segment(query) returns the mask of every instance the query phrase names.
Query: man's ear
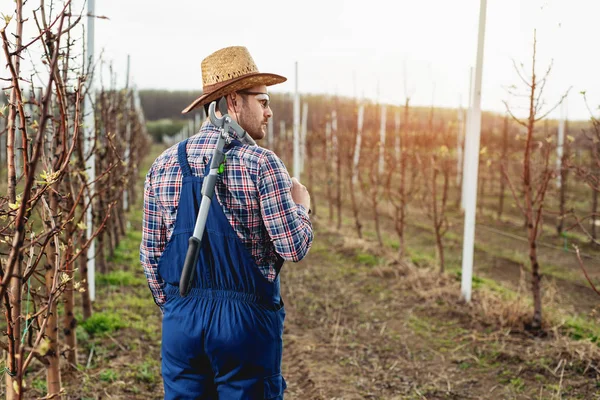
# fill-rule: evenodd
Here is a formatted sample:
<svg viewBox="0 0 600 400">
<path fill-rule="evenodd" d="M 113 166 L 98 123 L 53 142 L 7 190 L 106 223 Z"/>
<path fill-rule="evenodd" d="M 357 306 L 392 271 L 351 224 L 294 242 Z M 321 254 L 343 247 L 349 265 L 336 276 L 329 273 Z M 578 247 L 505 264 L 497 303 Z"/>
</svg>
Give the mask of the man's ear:
<svg viewBox="0 0 600 400">
<path fill-rule="evenodd" d="M 237 112 L 237 100 L 236 95 L 237 94 L 233 93 L 229 95 L 228 96 L 228 108 L 234 111 L 235 112 Z"/>
</svg>

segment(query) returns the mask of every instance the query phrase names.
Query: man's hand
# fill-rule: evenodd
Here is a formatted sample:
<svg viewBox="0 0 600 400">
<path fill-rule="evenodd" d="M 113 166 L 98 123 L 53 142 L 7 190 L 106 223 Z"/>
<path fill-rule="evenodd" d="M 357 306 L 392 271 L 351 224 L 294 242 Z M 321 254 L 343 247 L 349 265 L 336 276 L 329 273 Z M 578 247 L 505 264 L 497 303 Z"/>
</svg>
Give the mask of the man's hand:
<svg viewBox="0 0 600 400">
<path fill-rule="evenodd" d="M 310 210 L 311 201 L 310 199 L 310 195 L 306 187 L 303 185 L 294 177 L 292 180 L 292 185 L 291 194 L 293 199 L 295 203 L 299 204 L 305 207 L 307 211 Z"/>
</svg>

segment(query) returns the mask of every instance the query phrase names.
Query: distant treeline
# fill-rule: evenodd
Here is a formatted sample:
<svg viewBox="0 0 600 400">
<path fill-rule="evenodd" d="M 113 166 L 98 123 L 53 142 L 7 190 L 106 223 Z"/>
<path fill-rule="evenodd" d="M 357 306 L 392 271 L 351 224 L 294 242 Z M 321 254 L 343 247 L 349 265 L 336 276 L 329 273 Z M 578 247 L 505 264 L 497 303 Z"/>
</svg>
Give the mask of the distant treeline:
<svg viewBox="0 0 600 400">
<path fill-rule="evenodd" d="M 169 136 L 178 132 L 185 124 L 185 120 L 193 119 L 197 111 L 184 115 L 180 112 L 202 93 L 197 91 L 141 90 L 139 94 L 149 131 L 156 141 L 160 141 L 163 135 Z M 409 126 L 411 130 L 435 132 L 455 131 L 459 112 L 455 109 L 408 105 L 410 109 L 408 121 L 405 120 L 404 105 L 400 101 L 394 105 L 387 105 L 386 118 L 387 131 L 391 134 L 395 131 L 396 117 L 402 118 L 402 126 Z M 352 98 L 319 94 L 302 94 L 300 102 L 308 104 L 308 116 L 307 123 L 309 131 L 323 132 L 326 121 L 335 109 L 337 115 L 338 126 L 343 130 L 352 132 L 356 130 L 357 118 L 357 101 Z M 280 135 L 280 124 L 290 131 L 293 123 L 293 95 L 289 93 L 276 93 L 271 93 L 271 105 L 274 115 L 274 131 Z M 481 125 L 482 133 L 482 145 L 499 140 L 504 118 L 504 113 L 483 112 Z M 380 131 L 380 107 L 372 101 L 365 101 L 364 130 Z M 589 121 L 569 121 L 569 133 L 575 137 L 576 141 L 575 147 L 586 146 L 586 142 L 580 133 L 589 127 Z M 538 130 L 546 133 L 557 130 L 558 120 L 547 120 L 538 125 Z M 525 128 L 516 126 L 517 132 Z"/>
<path fill-rule="evenodd" d="M 162 119 L 177 119 L 190 118 L 185 115 L 181 115 L 181 111 L 194 100 L 201 95 L 201 91 L 178 91 L 156 90 L 140 90 L 139 93 L 141 103 L 145 116 L 148 121 L 154 121 Z"/>
<path fill-rule="evenodd" d="M 166 119 L 192 119 L 194 112 L 186 115 L 180 114 L 182 110 L 200 95 L 201 91 L 174 91 L 149 89 L 151 90 L 139 90 L 140 99 L 146 120 L 151 121 Z M 343 97 L 335 97 L 327 95 L 303 94 L 300 101 L 309 103 L 309 115 L 320 114 L 327 115 L 336 108 L 339 114 L 350 116 L 346 112 L 355 109 L 355 100 Z M 293 96 L 288 93 L 272 93 L 271 98 L 276 120 L 282 119 L 291 124 L 293 116 Z M 436 108 L 434 116 L 446 119 L 456 115 L 456 111 Z M 426 107 L 411 108 L 423 119 L 429 123 L 430 109 Z M 401 107 L 397 106 L 387 108 L 390 112 Z"/>
</svg>

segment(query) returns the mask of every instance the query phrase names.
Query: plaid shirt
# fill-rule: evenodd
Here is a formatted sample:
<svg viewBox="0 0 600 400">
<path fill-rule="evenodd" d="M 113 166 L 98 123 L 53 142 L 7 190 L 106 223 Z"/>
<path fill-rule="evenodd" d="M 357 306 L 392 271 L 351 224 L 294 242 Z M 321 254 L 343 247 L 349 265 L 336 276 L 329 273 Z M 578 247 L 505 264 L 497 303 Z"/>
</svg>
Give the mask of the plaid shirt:
<svg viewBox="0 0 600 400">
<path fill-rule="evenodd" d="M 292 182 L 284 163 L 271 151 L 261 146 L 236 146 L 228 151 L 225 170 L 216 182 L 215 193 L 229 222 L 253 257 L 261 272 L 270 282 L 274 281 L 277 273 L 275 266 L 279 254 L 283 259 L 296 262 L 305 257 L 312 243 L 313 237 L 312 227 L 306 208 L 293 201 L 291 194 Z M 163 289 L 165 284 L 158 273 L 158 262 L 174 228 L 182 181 L 182 176 L 177 157 L 177 144 L 161 154 L 155 161 L 146 176 L 145 182 L 142 239 L 140 249 L 140 260 L 156 303 L 162 307 L 166 299 Z M 190 138 L 186 148 L 189 162 L 193 176 L 202 176 L 211 157 L 218 138 L 218 128 L 206 121 L 198 134 Z M 230 133 L 230 137 L 236 138 L 235 133 Z"/>
</svg>

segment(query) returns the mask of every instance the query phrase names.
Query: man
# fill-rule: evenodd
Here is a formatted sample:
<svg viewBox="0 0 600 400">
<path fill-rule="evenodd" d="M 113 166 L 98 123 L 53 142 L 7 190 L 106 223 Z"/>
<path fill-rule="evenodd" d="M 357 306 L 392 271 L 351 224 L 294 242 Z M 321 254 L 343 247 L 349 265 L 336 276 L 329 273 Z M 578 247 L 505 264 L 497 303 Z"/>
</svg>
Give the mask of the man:
<svg viewBox="0 0 600 400">
<path fill-rule="evenodd" d="M 285 313 L 279 292 L 279 273 L 284 260 L 300 261 L 307 253 L 314 238 L 309 217 L 310 197 L 306 188 L 295 179 L 291 179 L 281 160 L 270 150 L 241 143 L 233 131 L 229 132 L 224 169 L 218 178 L 191 290 L 185 298 L 180 296 L 178 287 L 189 239 L 193 231 L 200 202 L 203 177 L 207 175 L 211 157 L 219 134 L 218 129 L 207 120 L 198 134 L 168 149 L 155 160 L 147 175 L 145 183 L 143 229 L 140 257 L 154 299 L 163 312 L 162 371 L 166 399 L 282 399 L 286 384 L 281 374 L 283 321 Z M 228 113 L 254 140 L 264 138 L 268 119 L 272 117 L 267 86 L 286 81 L 282 76 L 259 72 L 246 47 L 230 47 L 219 50 L 205 58 L 202 63 L 203 94 L 185 109 L 183 113 L 225 97 Z"/>
</svg>

